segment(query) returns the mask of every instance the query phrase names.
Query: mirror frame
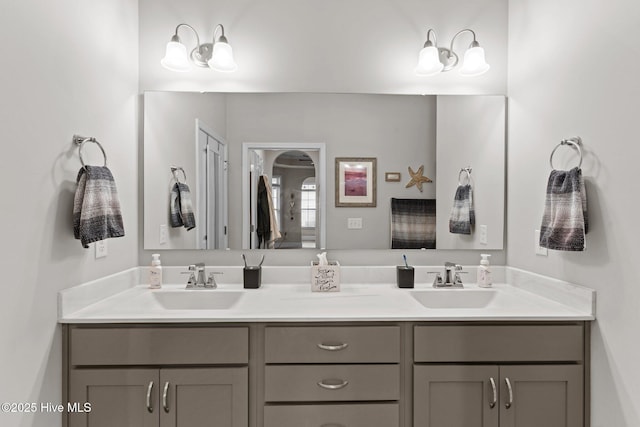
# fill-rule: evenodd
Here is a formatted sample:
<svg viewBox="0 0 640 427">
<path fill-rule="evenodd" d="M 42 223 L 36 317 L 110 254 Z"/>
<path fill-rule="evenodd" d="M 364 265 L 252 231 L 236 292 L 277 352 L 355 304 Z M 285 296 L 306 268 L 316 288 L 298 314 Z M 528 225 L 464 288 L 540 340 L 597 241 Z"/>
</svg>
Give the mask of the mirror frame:
<svg viewBox="0 0 640 427">
<path fill-rule="evenodd" d="M 316 220 L 320 227 L 319 240 L 320 249 L 326 249 L 326 179 L 327 175 L 326 166 L 326 148 L 325 143 L 311 143 L 307 142 L 293 143 L 276 142 L 266 143 L 244 142 L 242 146 L 242 250 L 249 250 L 251 233 L 250 226 L 250 217 L 249 213 L 250 205 L 250 198 L 249 191 L 245 191 L 249 186 L 250 161 L 249 156 L 251 150 L 295 150 L 302 151 L 307 150 L 318 151 L 319 159 L 319 163 L 317 166 L 317 181 L 320 185 L 317 186 L 318 196 L 318 206 L 322 208 L 317 213 Z"/>
</svg>

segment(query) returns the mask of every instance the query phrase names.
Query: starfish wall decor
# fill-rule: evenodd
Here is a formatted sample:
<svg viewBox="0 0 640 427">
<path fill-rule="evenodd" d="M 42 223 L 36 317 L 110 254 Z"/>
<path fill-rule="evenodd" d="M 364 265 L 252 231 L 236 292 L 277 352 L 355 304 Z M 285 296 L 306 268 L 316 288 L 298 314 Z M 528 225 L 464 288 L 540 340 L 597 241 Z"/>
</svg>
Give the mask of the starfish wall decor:
<svg viewBox="0 0 640 427">
<path fill-rule="evenodd" d="M 408 171 L 412 179 L 407 183 L 405 188 L 409 188 L 415 185 L 421 193 L 423 191 L 422 184 L 427 183 L 433 182 L 429 177 L 423 176 L 424 170 L 424 165 L 421 165 L 415 173 L 409 165 Z"/>
</svg>

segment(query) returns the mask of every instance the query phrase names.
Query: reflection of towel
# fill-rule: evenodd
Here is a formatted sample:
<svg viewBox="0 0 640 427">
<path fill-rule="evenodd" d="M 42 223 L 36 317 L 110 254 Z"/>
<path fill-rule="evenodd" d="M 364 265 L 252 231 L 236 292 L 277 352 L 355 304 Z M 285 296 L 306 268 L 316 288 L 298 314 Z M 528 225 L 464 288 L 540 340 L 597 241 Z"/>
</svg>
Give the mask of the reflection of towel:
<svg viewBox="0 0 640 427">
<path fill-rule="evenodd" d="M 472 228 L 475 224 L 475 214 L 473 206 L 473 191 L 470 184 L 459 185 L 456 190 L 453 207 L 450 214 L 449 227 L 450 233 L 459 234 L 471 234 Z"/>
<path fill-rule="evenodd" d="M 545 208 L 540 231 L 540 246 L 555 250 L 574 251 L 582 251 L 586 248 L 585 235 L 588 230 L 587 204 L 585 187 L 581 169 L 576 167 L 568 171 L 552 170 L 549 177 L 546 195 Z"/>
<path fill-rule="evenodd" d="M 280 239 L 281 235 L 275 216 L 271 187 L 268 180 L 268 176 L 262 174 L 259 178 L 257 200 L 257 226 L 256 230 L 258 237 L 258 248 L 273 248 L 275 240 Z"/>
<path fill-rule="evenodd" d="M 77 178 L 77 187 L 74 199 L 73 214 L 74 236 L 81 241 L 83 247 L 88 248 L 89 243 L 117 237 L 121 237 L 125 235 L 120 207 L 115 182 L 111 172 L 106 166 L 86 166 L 80 169 Z"/>
<path fill-rule="evenodd" d="M 188 230 L 195 228 L 195 218 L 189 187 L 185 184 L 177 182 L 172 188 L 170 200 L 170 225 L 174 228 L 183 226 Z"/>
<path fill-rule="evenodd" d="M 435 249 L 436 245 L 436 199 L 401 199 L 391 198 L 391 249 Z"/>
</svg>

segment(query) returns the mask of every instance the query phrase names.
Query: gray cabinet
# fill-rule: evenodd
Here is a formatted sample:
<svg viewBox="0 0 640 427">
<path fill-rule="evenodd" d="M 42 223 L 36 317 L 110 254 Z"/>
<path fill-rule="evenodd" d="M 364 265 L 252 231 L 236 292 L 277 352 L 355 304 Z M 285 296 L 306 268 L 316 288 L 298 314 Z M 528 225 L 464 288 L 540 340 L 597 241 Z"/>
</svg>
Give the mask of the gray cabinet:
<svg viewBox="0 0 640 427">
<path fill-rule="evenodd" d="M 249 423 L 248 327 L 159 326 L 71 327 L 64 333 L 68 336 L 67 361 L 67 395 L 70 402 L 91 403 L 91 411 L 70 413 L 66 417 L 68 427 L 248 427 Z"/>
<path fill-rule="evenodd" d="M 516 365 L 510 366 L 444 365 L 419 365 L 414 368 L 414 427 L 583 427 L 583 392 L 582 367 L 578 365 Z"/>
<path fill-rule="evenodd" d="M 585 331 L 582 324 L 493 324 L 489 325 L 444 323 L 415 326 L 414 331 L 413 409 L 414 417 L 413 427 L 585 427 L 585 389 L 584 385 L 586 356 Z"/>
</svg>

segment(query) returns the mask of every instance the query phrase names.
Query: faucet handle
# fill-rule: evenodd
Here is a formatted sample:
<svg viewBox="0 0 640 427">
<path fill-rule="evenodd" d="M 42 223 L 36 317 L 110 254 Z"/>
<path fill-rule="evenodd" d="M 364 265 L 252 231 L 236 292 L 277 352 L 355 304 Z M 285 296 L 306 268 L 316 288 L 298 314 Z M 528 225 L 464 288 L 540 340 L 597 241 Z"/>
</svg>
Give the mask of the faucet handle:
<svg viewBox="0 0 640 427">
<path fill-rule="evenodd" d="M 215 275 L 220 275 L 225 274 L 222 272 L 210 272 L 207 281 L 205 285 L 206 288 L 210 288 L 214 289 L 217 288 L 217 284 L 215 280 Z"/>
<path fill-rule="evenodd" d="M 195 265 L 189 265 L 188 267 L 188 271 L 182 272 L 179 274 L 189 274 L 189 277 L 187 283 L 187 288 L 189 289 L 193 288 L 196 283 L 196 279 L 195 275 L 196 267 Z"/>
</svg>

